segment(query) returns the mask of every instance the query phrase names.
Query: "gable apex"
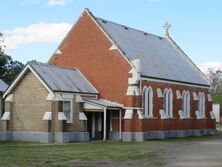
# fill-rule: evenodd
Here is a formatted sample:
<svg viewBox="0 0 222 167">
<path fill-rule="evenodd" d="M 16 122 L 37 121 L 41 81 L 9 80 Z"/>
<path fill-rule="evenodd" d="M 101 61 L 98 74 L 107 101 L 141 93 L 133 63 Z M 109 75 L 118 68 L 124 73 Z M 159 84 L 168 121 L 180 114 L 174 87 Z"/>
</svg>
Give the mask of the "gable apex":
<svg viewBox="0 0 222 167">
<path fill-rule="evenodd" d="M 130 61 L 125 55 L 125 53 L 118 44 L 118 42 L 117 44 L 109 34 L 103 27 L 99 22 L 97 17 L 94 16 L 91 11 L 87 8 L 86 7 L 83 13 L 87 13 L 91 18 L 97 26 L 104 34 L 107 38 L 112 44 L 111 48 L 109 49 L 114 50 L 113 48 L 119 52 L 122 57 L 123 55 L 123 57 L 128 63 L 132 68 L 135 68 L 133 64 Z M 102 19 L 104 23 L 105 23 L 105 20 Z"/>
<path fill-rule="evenodd" d="M 26 65 L 20 73 L 15 79 L 12 83 L 7 89 L 4 94 L 3 97 L 4 98 L 14 90 L 14 89 L 19 83 L 22 79 L 24 75 L 28 72 L 29 69 L 35 76 L 44 86 L 49 92 L 50 93 L 52 93 L 52 91 L 42 80 L 38 75 L 33 69 L 30 65 L 29 63 L 27 64 Z"/>
<path fill-rule="evenodd" d="M 117 50 L 120 54 L 128 63 L 132 68 L 135 68 L 128 58 L 125 56 L 125 52 L 121 50 L 121 49 L 118 44 L 118 43 L 115 42 L 109 34 L 102 26 L 98 21 L 98 18 L 94 16 L 92 12 L 87 8 L 85 8 L 82 13 L 81 15 L 72 27 L 65 37 L 59 45 L 56 50 L 51 57 L 48 62 L 50 62 L 55 55 L 59 55 L 55 52 L 58 50 L 60 50 L 62 53 L 62 49 L 61 51 L 60 48 L 66 39 L 72 31 L 75 26 L 79 21 L 80 19 L 86 15 L 90 17 L 95 24 L 101 31 L 111 43 L 112 45 L 110 49 L 110 51 L 115 50 Z"/>
</svg>

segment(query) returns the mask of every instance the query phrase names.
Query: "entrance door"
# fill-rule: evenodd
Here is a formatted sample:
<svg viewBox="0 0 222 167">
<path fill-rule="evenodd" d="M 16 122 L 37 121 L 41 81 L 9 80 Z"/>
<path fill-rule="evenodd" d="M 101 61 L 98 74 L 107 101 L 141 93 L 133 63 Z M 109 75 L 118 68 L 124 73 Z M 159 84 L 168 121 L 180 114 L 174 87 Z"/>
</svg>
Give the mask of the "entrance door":
<svg viewBox="0 0 222 167">
<path fill-rule="evenodd" d="M 86 112 L 85 115 L 86 113 L 87 121 L 87 131 L 89 134 L 89 139 L 92 140 L 92 114 L 94 113 L 90 112 Z"/>
<path fill-rule="evenodd" d="M 102 112 L 85 112 L 88 120 L 87 125 L 87 130 L 89 133 L 90 140 L 102 140 L 103 138 L 104 122 L 104 113 Z M 107 140 L 109 138 L 110 126 L 110 114 L 111 113 L 107 112 L 106 129 L 106 136 Z"/>
<path fill-rule="evenodd" d="M 87 126 L 87 130 L 89 133 L 90 140 L 102 140 L 103 138 L 103 113 L 101 112 L 86 112 L 87 120 L 88 118 Z"/>
</svg>

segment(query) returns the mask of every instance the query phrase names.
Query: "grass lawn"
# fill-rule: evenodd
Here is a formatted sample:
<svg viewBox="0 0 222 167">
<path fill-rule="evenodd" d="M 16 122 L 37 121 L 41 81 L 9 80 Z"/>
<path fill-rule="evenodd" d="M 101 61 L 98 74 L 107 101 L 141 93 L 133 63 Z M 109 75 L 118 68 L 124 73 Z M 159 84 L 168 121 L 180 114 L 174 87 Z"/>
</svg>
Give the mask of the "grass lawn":
<svg viewBox="0 0 222 167">
<path fill-rule="evenodd" d="M 83 143 L 63 144 L 43 144 L 27 142 L 16 142 L 0 142 L 0 166 L 11 166 L 15 165 L 20 166 L 57 166 L 55 162 L 61 162 L 73 160 L 109 160 L 120 161 L 130 159 L 140 159 L 145 158 L 154 159 L 158 154 L 154 152 L 147 149 L 151 143 L 146 142 L 142 143 L 138 143 L 132 142 L 134 143 L 120 142 L 87 142 Z"/>
<path fill-rule="evenodd" d="M 164 164 L 164 162 L 161 156 L 161 147 L 165 145 L 171 145 L 178 142 L 188 142 L 198 140 L 209 140 L 217 138 L 222 138 L 222 133 L 218 133 L 216 136 L 208 137 L 197 137 L 177 139 L 166 140 L 158 141 L 149 141 L 140 143 L 134 142 L 114 142 L 110 141 L 106 142 L 88 142 L 84 143 L 62 144 L 44 144 L 29 142 L 21 142 L 17 141 L 7 142 L 0 141 L 0 166 L 67 166 L 59 163 L 76 160 L 86 160 L 90 161 L 103 160 L 119 161 L 132 160 L 143 160 L 145 159 L 154 165 L 160 166 Z"/>
</svg>

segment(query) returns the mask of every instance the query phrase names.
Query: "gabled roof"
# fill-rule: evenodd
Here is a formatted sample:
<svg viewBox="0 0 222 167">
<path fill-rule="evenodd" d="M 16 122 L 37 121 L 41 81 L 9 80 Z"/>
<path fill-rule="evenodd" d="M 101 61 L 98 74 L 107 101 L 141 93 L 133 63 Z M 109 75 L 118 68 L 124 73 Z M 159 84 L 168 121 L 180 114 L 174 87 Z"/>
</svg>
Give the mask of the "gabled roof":
<svg viewBox="0 0 222 167">
<path fill-rule="evenodd" d="M 51 92 L 64 92 L 71 93 L 92 94 L 98 94 L 98 91 L 92 85 L 83 75 L 78 69 L 73 69 L 63 68 L 52 65 L 41 63 L 33 62 L 29 62 L 20 74 L 15 80 L 9 87 L 4 95 L 4 97 L 12 91 L 17 84 L 22 78 L 25 74 L 28 69 L 30 69 L 46 88 Z"/>
<path fill-rule="evenodd" d="M 0 93 L 4 93 L 8 86 L 4 81 L 0 79 Z"/>
<path fill-rule="evenodd" d="M 116 45 L 123 53 L 126 58 L 130 61 L 140 58 L 141 68 L 141 75 L 144 77 L 180 82 L 192 84 L 206 86 L 210 86 L 209 82 L 201 71 L 197 67 L 184 53 L 176 44 L 170 37 L 166 38 L 154 35 L 125 26 L 109 21 L 99 18 L 94 18 L 100 26 Z"/>
<path fill-rule="evenodd" d="M 80 92 L 82 93 L 97 94 L 98 92 L 92 85 L 83 75 L 78 69 L 71 69 L 59 67 L 52 65 L 40 63 L 30 63 L 30 65 L 35 71 L 50 88 L 52 91 L 57 92 L 72 92 L 76 93 Z"/>
</svg>

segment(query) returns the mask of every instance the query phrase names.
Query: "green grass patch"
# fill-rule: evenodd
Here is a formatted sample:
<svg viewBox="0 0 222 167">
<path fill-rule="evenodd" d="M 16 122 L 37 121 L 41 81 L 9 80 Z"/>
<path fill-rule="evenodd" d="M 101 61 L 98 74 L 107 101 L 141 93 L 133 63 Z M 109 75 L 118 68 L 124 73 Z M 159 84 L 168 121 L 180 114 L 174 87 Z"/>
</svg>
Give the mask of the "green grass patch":
<svg viewBox="0 0 222 167">
<path fill-rule="evenodd" d="M 145 142 L 143 143 L 139 143 L 133 142 L 129 143 L 125 142 L 88 142 L 84 143 L 64 144 L 45 144 L 25 142 L 0 142 L 0 166 L 11 166 L 15 165 L 22 166 L 51 166 L 50 164 L 57 162 L 61 162 L 75 160 L 107 160 L 122 161 L 130 159 L 131 160 L 136 160 L 146 158 L 155 159 L 158 155 L 154 152 L 147 149 L 152 143 Z"/>
<path fill-rule="evenodd" d="M 164 163 L 164 157 L 162 157 L 164 150 L 162 147 L 167 145 L 175 144 L 179 142 L 187 142 L 205 140 L 210 140 L 220 138 L 222 138 L 222 132 L 218 132 L 216 136 L 200 137 L 193 137 L 172 139 L 166 140 L 153 141 L 141 142 L 143 143 L 135 142 L 114 142 L 110 141 L 106 142 L 87 142 L 83 143 L 63 144 L 45 144 L 30 142 L 22 142 L 16 141 L 8 142 L 0 142 L 0 166 L 63 166 L 57 164 L 61 163 L 76 160 L 84 160 L 93 161 L 102 160 L 121 161 L 130 160 L 134 161 L 143 160 L 148 161 L 155 166 L 162 166 Z"/>
</svg>

